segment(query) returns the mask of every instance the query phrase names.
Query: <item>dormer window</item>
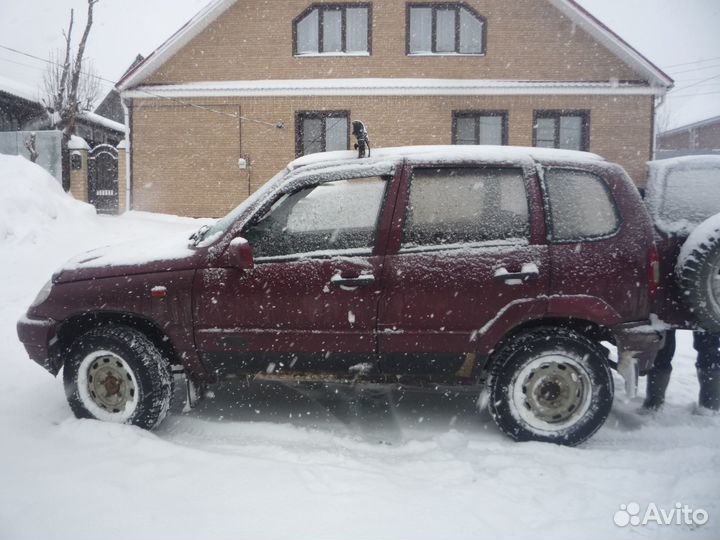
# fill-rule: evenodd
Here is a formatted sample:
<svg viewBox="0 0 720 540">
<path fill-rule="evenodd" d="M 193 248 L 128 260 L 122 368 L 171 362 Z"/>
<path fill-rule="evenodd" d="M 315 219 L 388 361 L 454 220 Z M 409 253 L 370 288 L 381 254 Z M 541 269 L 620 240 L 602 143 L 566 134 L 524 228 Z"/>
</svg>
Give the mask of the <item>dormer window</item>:
<svg viewBox="0 0 720 540">
<path fill-rule="evenodd" d="M 458 3 L 434 3 L 430 4 L 409 4 L 407 15 L 407 54 L 412 55 L 481 55 L 485 53 L 485 41 L 486 23 L 485 19 L 469 7 Z"/>
<path fill-rule="evenodd" d="M 371 6 L 367 4 L 323 4 L 313 6 L 301 14 L 293 23 L 294 37 L 294 56 L 335 55 L 369 55 L 371 51 Z"/>
</svg>

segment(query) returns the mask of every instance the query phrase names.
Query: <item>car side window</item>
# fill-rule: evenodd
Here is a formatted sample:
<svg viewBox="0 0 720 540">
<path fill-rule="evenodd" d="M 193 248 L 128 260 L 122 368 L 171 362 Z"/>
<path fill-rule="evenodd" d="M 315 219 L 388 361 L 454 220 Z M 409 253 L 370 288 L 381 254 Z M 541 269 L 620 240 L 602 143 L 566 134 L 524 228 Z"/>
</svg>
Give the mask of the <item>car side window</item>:
<svg viewBox="0 0 720 540">
<path fill-rule="evenodd" d="M 410 180 L 410 194 L 403 234 L 402 248 L 406 249 L 415 247 L 529 238 L 530 232 L 528 203 L 522 168 L 476 167 L 472 168 L 429 168 L 415 169 Z"/>
<path fill-rule="evenodd" d="M 617 232 L 620 226 L 620 220 L 614 199 L 605 181 L 591 172 L 571 169 L 552 168 L 545 171 L 544 180 L 550 216 L 550 239 L 559 242 L 566 242 L 605 238 Z"/>
<path fill-rule="evenodd" d="M 251 244 L 255 258 L 316 254 L 354 250 L 371 251 L 375 244 L 377 224 L 388 184 L 388 178 L 372 177 L 326 182 L 285 195 L 275 203 L 268 213 L 244 232 L 244 236 Z"/>
</svg>

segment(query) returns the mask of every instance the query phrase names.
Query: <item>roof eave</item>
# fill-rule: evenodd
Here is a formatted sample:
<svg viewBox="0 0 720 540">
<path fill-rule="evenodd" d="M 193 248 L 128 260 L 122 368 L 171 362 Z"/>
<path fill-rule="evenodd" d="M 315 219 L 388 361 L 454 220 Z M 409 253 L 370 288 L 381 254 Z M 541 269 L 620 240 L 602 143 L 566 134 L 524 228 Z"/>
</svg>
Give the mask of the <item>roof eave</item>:
<svg viewBox="0 0 720 540">
<path fill-rule="evenodd" d="M 156 72 L 160 67 L 236 2 L 236 0 L 216 0 L 209 4 L 191 19 L 146 58 L 125 74 L 115 86 L 120 92 L 141 83 Z"/>
<path fill-rule="evenodd" d="M 667 91 L 674 86 L 674 80 L 646 57 L 574 0 L 547 0 L 553 5 L 592 36 L 605 46 L 614 54 L 624 61 L 631 67 L 637 70 L 640 74 L 648 77 L 648 81 L 651 85 L 664 87 Z"/>
</svg>

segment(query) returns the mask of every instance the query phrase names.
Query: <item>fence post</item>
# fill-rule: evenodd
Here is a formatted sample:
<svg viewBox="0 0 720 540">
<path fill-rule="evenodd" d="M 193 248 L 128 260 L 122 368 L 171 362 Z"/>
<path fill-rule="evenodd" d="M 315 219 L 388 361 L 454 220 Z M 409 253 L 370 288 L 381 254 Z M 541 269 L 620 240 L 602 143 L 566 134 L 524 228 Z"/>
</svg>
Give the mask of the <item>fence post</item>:
<svg viewBox="0 0 720 540">
<path fill-rule="evenodd" d="M 127 144 L 126 140 L 122 140 L 117 146 L 118 154 L 118 195 L 119 199 L 118 214 L 121 214 L 127 211 L 126 205 L 127 201 L 126 197 L 127 195 L 127 165 L 126 160 Z"/>
<path fill-rule="evenodd" d="M 73 136 L 68 146 L 70 154 L 70 192 L 75 199 L 88 203 L 88 177 L 89 173 L 88 162 L 88 154 L 89 146 L 85 140 L 77 136 Z"/>
</svg>

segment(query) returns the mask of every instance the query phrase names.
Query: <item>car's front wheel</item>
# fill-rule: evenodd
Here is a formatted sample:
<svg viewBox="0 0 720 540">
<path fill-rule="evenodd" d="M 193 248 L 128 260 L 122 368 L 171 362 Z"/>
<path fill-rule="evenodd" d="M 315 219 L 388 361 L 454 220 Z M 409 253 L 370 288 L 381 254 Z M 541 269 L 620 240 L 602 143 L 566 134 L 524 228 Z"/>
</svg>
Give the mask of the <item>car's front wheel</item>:
<svg viewBox="0 0 720 540">
<path fill-rule="evenodd" d="M 78 337 L 71 347 L 69 356 L 65 363 L 63 375 L 66 395 L 71 408 L 78 418 L 89 418 L 118 423 L 131 424 L 147 429 L 157 426 L 165 417 L 170 406 L 173 382 L 169 364 L 154 343 L 138 330 L 122 326 L 104 326 L 92 330 Z"/>
<path fill-rule="evenodd" d="M 489 410 L 500 430 L 517 441 L 539 441 L 574 446 L 590 438 L 604 423 L 611 409 L 613 398 L 613 384 L 606 353 L 602 347 L 572 330 L 560 328 L 539 328 L 518 336 L 500 350 L 495 357 L 491 369 Z"/>
</svg>

